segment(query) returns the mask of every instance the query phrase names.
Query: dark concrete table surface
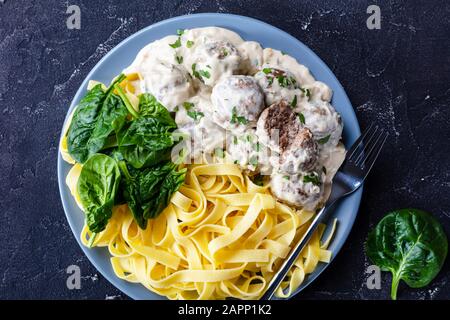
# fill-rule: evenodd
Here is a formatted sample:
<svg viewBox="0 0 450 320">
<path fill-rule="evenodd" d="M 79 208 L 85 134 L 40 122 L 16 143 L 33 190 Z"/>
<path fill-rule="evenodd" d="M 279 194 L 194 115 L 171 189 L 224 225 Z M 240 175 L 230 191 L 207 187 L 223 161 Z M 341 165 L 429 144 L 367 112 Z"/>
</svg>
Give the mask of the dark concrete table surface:
<svg viewBox="0 0 450 320">
<path fill-rule="evenodd" d="M 359 214 L 344 248 L 329 268 L 297 298 L 302 299 L 383 299 L 389 297 L 390 275 L 383 273 L 380 290 L 369 290 L 366 285 L 368 261 L 363 252 L 363 244 L 368 232 L 387 211 L 404 207 L 417 207 L 433 213 L 442 223 L 448 236 L 450 232 L 450 7 L 448 1 L 318 1 L 314 0 L 302 1 L 209 1 L 205 0 L 177 1 L 35 1 L 1 0 L 0 5 L 0 292 L 0 299 L 29 298 L 70 299 L 128 298 L 99 274 L 79 248 L 65 218 L 58 191 L 56 168 L 59 133 L 72 97 L 89 71 L 107 52 L 124 39 L 142 28 L 170 17 L 201 12 L 226 12 L 249 16 L 265 21 L 290 33 L 315 51 L 333 71 L 344 87 L 352 103 L 362 128 L 374 122 L 390 131 L 390 139 L 366 185 Z M 421 289 L 411 289 L 402 284 L 398 292 L 401 299 L 450 299 L 449 265 L 449 261 L 431 285 Z M 381 9 L 381 30 L 369 30 L 366 25 L 367 7 L 376 3 Z M 82 275 L 81 290 L 69 290 L 66 285 L 67 269 L 71 265 L 79 265 Z M 68 30 L 66 8 L 73 4 L 81 8 L 81 30 Z"/>
</svg>

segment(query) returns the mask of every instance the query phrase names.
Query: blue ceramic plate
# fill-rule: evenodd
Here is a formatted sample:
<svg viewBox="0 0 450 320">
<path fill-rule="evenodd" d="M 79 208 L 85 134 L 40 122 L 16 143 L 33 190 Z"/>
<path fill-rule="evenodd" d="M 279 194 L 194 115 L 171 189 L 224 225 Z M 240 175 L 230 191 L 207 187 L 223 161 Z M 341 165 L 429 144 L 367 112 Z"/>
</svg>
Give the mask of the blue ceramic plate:
<svg viewBox="0 0 450 320">
<path fill-rule="evenodd" d="M 71 112 L 85 94 L 88 81 L 92 79 L 107 83 L 133 61 L 139 50 L 147 44 L 168 35 L 175 34 L 177 29 L 187 29 L 210 26 L 223 27 L 234 31 L 240 35 L 243 39 L 257 41 L 264 47 L 269 47 L 284 51 L 309 68 L 314 77 L 330 86 L 334 93 L 332 103 L 342 117 L 344 124 L 343 138 L 347 147 L 353 143 L 360 134 L 360 130 L 357 119 L 350 102 L 343 88 L 332 72 L 318 56 L 297 39 L 281 30 L 263 22 L 251 18 L 234 15 L 210 13 L 206 14 L 197 14 L 172 18 L 152 25 L 136 33 L 123 41 L 106 55 L 91 71 L 81 85 L 70 106 L 67 115 Z M 165 299 L 149 291 L 141 285 L 127 282 L 116 277 L 110 263 L 110 254 L 106 248 L 87 249 L 81 244 L 79 236 L 84 222 L 84 215 L 77 206 L 65 183 L 65 178 L 70 168 L 69 164 L 65 163 L 59 154 L 58 159 L 58 179 L 61 198 L 66 215 L 71 228 L 81 248 L 92 263 L 105 278 L 124 293 L 134 299 Z M 330 247 L 333 253 L 333 258 L 337 255 L 347 238 L 357 214 L 362 194 L 362 188 L 342 201 L 333 214 L 339 221 L 337 231 Z M 296 293 L 300 291 L 308 285 L 326 268 L 328 264 L 320 264 L 313 274 L 309 275 Z"/>
</svg>

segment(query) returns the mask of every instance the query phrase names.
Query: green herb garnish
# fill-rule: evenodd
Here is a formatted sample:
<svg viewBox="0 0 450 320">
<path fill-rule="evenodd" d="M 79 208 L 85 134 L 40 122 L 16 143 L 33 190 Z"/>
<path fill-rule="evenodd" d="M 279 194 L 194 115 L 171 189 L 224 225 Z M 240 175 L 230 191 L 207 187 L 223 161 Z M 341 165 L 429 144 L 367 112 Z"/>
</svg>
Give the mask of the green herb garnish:
<svg viewBox="0 0 450 320">
<path fill-rule="evenodd" d="M 208 71 L 204 70 L 196 70 L 196 63 L 192 64 L 192 72 L 194 76 L 194 77 L 198 78 L 198 79 L 203 81 L 203 77 L 208 78 L 210 78 L 210 73 Z"/>
<path fill-rule="evenodd" d="M 323 145 L 324 144 L 328 142 L 330 138 L 330 134 L 318 140 L 318 143 Z"/>
<path fill-rule="evenodd" d="M 194 107 L 194 103 L 188 102 L 184 102 L 183 105 L 184 108 L 188 111 L 192 108 Z"/>
<path fill-rule="evenodd" d="M 224 158 L 225 156 L 224 150 L 221 148 L 216 148 L 215 150 L 215 154 L 217 157 Z"/>
<path fill-rule="evenodd" d="M 198 72 L 201 77 L 208 78 L 209 80 L 210 76 L 210 73 L 208 71 L 204 70 L 199 70 Z"/>
<path fill-rule="evenodd" d="M 259 166 L 258 165 L 258 157 L 255 155 L 251 157 L 250 156 L 249 163 L 250 164 L 255 167 Z"/>
<path fill-rule="evenodd" d="M 203 116 L 204 118 L 204 113 L 199 111 L 195 111 L 195 110 L 193 111 L 189 111 L 188 110 L 187 115 L 196 121 L 202 118 Z"/>
<path fill-rule="evenodd" d="M 249 121 L 243 116 L 239 116 L 237 115 L 237 111 L 236 107 L 233 107 L 232 112 L 232 117 L 230 121 L 231 124 L 233 124 L 237 123 L 245 125 L 248 124 Z"/>
<path fill-rule="evenodd" d="M 310 89 L 306 88 L 300 88 L 300 89 L 307 98 L 309 99 L 311 95 L 310 93 Z"/>
<path fill-rule="evenodd" d="M 181 39 L 179 36 L 178 39 L 173 43 L 168 45 L 175 49 L 181 47 Z"/>
<path fill-rule="evenodd" d="M 194 42 L 190 40 L 189 39 L 186 43 L 187 48 L 191 48 L 194 44 Z"/>
<path fill-rule="evenodd" d="M 306 175 L 303 177 L 303 182 L 306 183 L 311 183 L 315 185 L 320 185 L 321 183 L 321 182 L 318 175 L 313 173 Z"/>
<path fill-rule="evenodd" d="M 290 104 L 292 108 L 295 108 L 297 104 L 297 96 L 296 94 L 291 102 L 291 104 Z"/>
<path fill-rule="evenodd" d="M 305 118 L 303 114 L 302 113 L 298 113 L 298 115 L 299 119 L 302 124 L 305 124 Z"/>
</svg>

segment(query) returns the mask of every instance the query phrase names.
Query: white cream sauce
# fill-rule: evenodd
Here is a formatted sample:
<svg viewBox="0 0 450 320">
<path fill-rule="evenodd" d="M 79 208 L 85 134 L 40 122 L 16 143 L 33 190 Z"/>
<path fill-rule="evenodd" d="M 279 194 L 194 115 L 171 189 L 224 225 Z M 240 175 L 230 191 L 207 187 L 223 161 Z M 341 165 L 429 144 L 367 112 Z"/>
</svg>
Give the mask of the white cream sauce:
<svg viewBox="0 0 450 320">
<path fill-rule="evenodd" d="M 218 107 L 210 100 L 215 85 L 233 75 L 255 76 L 256 81 L 264 93 L 265 107 L 282 99 L 286 100 L 304 120 L 304 125 L 311 130 L 316 141 L 329 139 L 324 143 L 320 144 L 318 161 L 314 172 L 319 172 L 322 167 L 326 167 L 326 174 L 321 173 L 320 178 L 323 182 L 320 186 L 303 182 L 303 175 L 312 173 L 297 172 L 288 179 L 282 173 L 272 172 L 272 192 L 282 200 L 297 206 L 312 207 L 326 199 L 331 180 L 345 157 L 345 149 L 339 141 L 342 133 L 342 122 L 339 115 L 329 103 L 332 97 L 332 91 L 326 84 L 315 80 L 307 68 L 288 55 L 274 49 L 261 47 L 259 43 L 252 41 L 244 41 L 239 35 L 229 30 L 213 27 L 185 30 L 181 36 L 172 35 L 151 43 L 141 50 L 132 64 L 124 70 L 125 74 L 136 72 L 141 75 L 141 80 L 136 81 L 137 92 L 150 92 L 169 110 L 176 113 L 175 119 L 180 131 L 201 142 L 196 144 L 192 151 L 192 156 L 197 159 L 202 152 L 207 153 L 228 144 L 228 152 L 246 170 L 257 170 L 262 167 L 270 167 L 269 157 L 260 156 L 258 166 L 249 159 L 257 153 L 253 148 L 258 141 L 251 142 L 242 139 L 243 134 L 233 135 L 229 126 L 234 110 L 243 110 L 233 106 L 251 97 L 247 91 L 239 92 L 222 91 L 215 99 L 221 101 L 222 117 L 213 117 Z M 275 80 L 269 87 L 263 69 L 274 68 L 282 70 L 296 81 L 294 86 L 281 85 Z M 254 107 L 249 123 L 243 126 L 241 132 L 253 134 L 260 109 Z M 230 146 L 230 141 L 225 142 L 227 136 L 241 138 L 238 144 Z M 225 99 L 230 99 L 229 104 L 224 104 Z M 231 95 L 230 97 L 219 96 L 223 94 Z M 237 116 L 246 116 L 238 112 Z M 288 159 L 295 163 L 296 159 Z M 305 156 L 301 151 L 299 156 Z"/>
</svg>

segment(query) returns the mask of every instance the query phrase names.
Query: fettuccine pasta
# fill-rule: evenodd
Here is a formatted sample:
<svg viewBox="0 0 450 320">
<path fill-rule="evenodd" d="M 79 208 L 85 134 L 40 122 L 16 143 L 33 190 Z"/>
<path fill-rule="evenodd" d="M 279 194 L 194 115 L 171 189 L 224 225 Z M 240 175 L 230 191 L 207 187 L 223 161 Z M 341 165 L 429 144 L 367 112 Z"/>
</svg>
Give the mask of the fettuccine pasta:
<svg viewBox="0 0 450 320">
<path fill-rule="evenodd" d="M 292 247 L 305 231 L 313 216 L 313 212 L 302 210 L 297 211 L 278 201 L 271 195 L 268 185 L 258 186 L 234 164 L 221 163 L 219 164 L 189 165 L 185 183 L 173 196 L 168 207 L 155 220 L 150 220 L 145 230 L 139 229 L 126 205 L 114 206 L 113 215 L 105 230 L 96 236 L 94 246 L 107 247 L 111 255 L 112 266 L 117 276 L 129 282 L 140 283 L 150 290 L 171 299 L 223 299 L 232 297 L 240 299 L 258 299 L 275 272 Z M 335 222 L 332 230 L 321 245 L 321 239 L 325 229 L 324 225 L 320 226 L 276 293 L 278 297 L 289 297 L 293 291 L 301 285 L 307 274 L 313 272 L 319 262 L 329 262 L 332 254 L 327 248 L 335 228 Z M 79 167 L 66 179 L 71 190 L 76 198 L 76 184 L 71 180 L 76 179 Z M 82 243 L 87 245 L 91 234 L 86 225 L 81 234 Z"/>
</svg>

